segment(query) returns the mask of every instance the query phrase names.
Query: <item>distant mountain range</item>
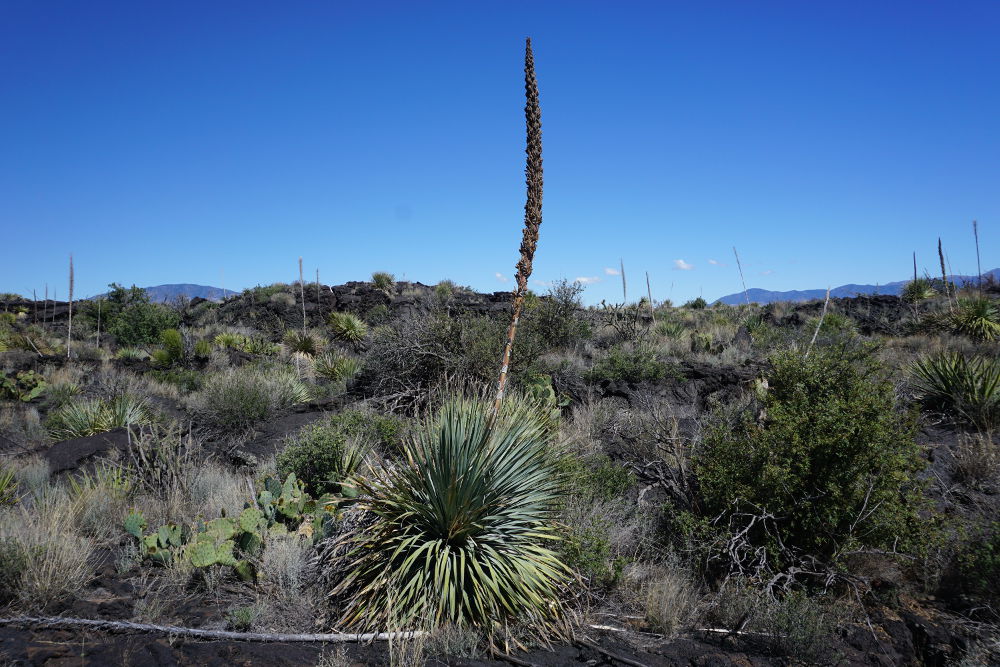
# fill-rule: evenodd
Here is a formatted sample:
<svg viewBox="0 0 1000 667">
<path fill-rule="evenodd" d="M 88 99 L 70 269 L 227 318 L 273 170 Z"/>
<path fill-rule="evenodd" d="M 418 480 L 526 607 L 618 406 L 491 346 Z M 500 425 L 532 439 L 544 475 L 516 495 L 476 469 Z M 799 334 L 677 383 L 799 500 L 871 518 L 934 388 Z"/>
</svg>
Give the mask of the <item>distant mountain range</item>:
<svg viewBox="0 0 1000 667">
<path fill-rule="evenodd" d="M 746 290 L 750 301 L 762 304 L 781 301 L 798 302 L 826 298 L 826 288 L 802 290 L 782 291 L 772 291 L 755 288 Z M 835 298 L 877 294 L 884 295 L 899 295 L 910 279 L 880 285 L 860 284 L 848 284 L 839 286 L 830 290 L 830 296 Z M 735 305 L 745 303 L 746 299 L 745 294 L 741 291 L 720 298 L 716 301 L 726 304 Z M 947 278 L 951 281 L 959 285 L 966 283 L 976 284 L 977 276 L 952 275 Z M 996 280 L 1000 280 L 1000 268 L 989 271 L 983 273 L 984 281 L 989 276 Z"/>
<path fill-rule="evenodd" d="M 233 296 L 234 290 L 224 290 L 216 287 L 193 284 L 167 284 L 143 288 L 152 303 L 170 303 L 182 296 L 189 299 L 197 297 L 215 301 L 221 301 L 224 294 Z M 90 298 L 95 299 L 108 296 L 104 293 Z"/>
</svg>

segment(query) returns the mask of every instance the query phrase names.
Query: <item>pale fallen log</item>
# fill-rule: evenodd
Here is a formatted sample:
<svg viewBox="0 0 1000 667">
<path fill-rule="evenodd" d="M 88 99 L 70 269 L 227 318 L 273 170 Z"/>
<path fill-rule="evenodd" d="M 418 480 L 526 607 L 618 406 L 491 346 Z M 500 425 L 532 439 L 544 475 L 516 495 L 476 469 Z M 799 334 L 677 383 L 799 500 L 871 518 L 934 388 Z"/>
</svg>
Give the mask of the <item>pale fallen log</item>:
<svg viewBox="0 0 1000 667">
<path fill-rule="evenodd" d="M 277 634 L 225 631 L 109 620 L 105 620 L 59 617 L 40 617 L 20 616 L 8 618 L 0 618 L 0 626 L 33 626 L 57 628 L 62 627 L 80 627 L 113 632 L 133 632 L 166 634 L 172 636 L 259 642 L 325 642 L 332 643 L 378 641 L 415 638 L 428 634 L 423 631 L 410 631 L 350 634 L 346 633 L 296 634 L 281 633 Z"/>
</svg>

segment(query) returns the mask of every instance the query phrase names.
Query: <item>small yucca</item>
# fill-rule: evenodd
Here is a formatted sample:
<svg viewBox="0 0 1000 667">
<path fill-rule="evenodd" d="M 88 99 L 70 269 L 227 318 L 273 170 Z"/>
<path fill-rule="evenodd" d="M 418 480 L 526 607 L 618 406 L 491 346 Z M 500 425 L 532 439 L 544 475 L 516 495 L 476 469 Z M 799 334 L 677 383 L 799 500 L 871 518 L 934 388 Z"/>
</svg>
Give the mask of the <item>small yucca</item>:
<svg viewBox="0 0 1000 667">
<path fill-rule="evenodd" d="M 1000 358 L 975 356 L 968 357 L 956 352 L 944 352 L 919 360 L 913 368 L 916 390 L 927 407 L 949 413 L 956 418 L 987 429 L 996 424 L 1000 418 Z"/>
<path fill-rule="evenodd" d="M 341 381 L 350 382 L 360 373 L 362 362 L 358 359 L 338 351 L 331 351 L 316 357 L 314 363 L 314 369 L 317 375 L 334 382 Z"/>
<path fill-rule="evenodd" d="M 126 394 L 117 396 L 109 400 L 93 399 L 68 403 L 53 412 L 49 419 L 49 434 L 55 440 L 64 440 L 92 435 L 128 425 L 141 425 L 149 423 L 150 417 L 148 409 L 143 399 Z"/>
<path fill-rule="evenodd" d="M 902 291 L 901 296 L 902 300 L 907 303 L 914 304 L 932 298 L 937 295 L 936 291 L 931 280 L 926 278 L 917 278 L 905 285 Z"/>
<path fill-rule="evenodd" d="M 361 345 L 368 333 L 368 327 L 362 320 L 352 313 L 344 312 L 333 312 L 328 315 L 328 322 L 333 336 L 337 339 L 355 346 Z"/>
<path fill-rule="evenodd" d="M 313 357 L 320 353 L 326 346 L 326 341 L 320 337 L 310 332 L 304 332 L 296 330 L 288 330 L 284 337 L 284 343 L 290 352 L 298 352 Z"/>
<path fill-rule="evenodd" d="M 986 341 L 994 340 L 1000 336 L 1000 311 L 995 303 L 987 297 L 975 297 L 962 300 L 952 318 L 953 328 L 955 332 L 977 340 Z"/>
</svg>

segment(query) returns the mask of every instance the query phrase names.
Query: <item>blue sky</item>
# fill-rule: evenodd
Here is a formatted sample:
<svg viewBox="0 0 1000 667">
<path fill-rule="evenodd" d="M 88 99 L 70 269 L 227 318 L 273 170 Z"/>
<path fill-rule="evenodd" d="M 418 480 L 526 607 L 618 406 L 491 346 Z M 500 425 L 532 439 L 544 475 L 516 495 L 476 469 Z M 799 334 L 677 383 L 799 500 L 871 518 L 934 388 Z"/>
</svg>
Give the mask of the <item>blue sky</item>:
<svg viewBox="0 0 1000 667">
<path fill-rule="evenodd" d="M 0 291 L 65 290 L 67 255 L 74 253 L 78 294 L 97 294 L 111 281 L 143 285 L 191 282 L 235 289 L 296 278 L 298 257 L 327 284 L 366 279 L 376 269 L 428 284 L 447 278 L 485 292 L 511 288 L 523 218 L 523 38 L 532 35 L 541 95 L 545 169 L 544 216 L 532 287 L 563 277 L 585 279 L 588 302 L 621 298 L 616 268 L 622 257 L 635 299 L 649 271 L 655 299 L 715 298 L 741 289 L 731 247 L 738 247 L 749 287 L 777 290 L 894 281 L 908 276 L 914 249 L 921 267 L 936 273 L 939 234 L 955 272 L 976 272 L 971 220 L 979 220 L 984 269 L 1000 266 L 1000 2 L 980 2 L 363 2 L 71 2 L 10 0 L 0 3 Z"/>
</svg>

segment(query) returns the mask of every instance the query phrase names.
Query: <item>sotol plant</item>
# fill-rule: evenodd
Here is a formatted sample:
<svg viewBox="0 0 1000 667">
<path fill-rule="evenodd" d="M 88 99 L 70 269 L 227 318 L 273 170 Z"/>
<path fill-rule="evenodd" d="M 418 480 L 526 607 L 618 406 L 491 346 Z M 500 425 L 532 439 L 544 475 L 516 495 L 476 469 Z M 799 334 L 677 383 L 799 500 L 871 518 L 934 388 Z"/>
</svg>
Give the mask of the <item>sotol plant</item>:
<svg viewBox="0 0 1000 667">
<path fill-rule="evenodd" d="M 527 401 L 508 399 L 493 419 L 491 406 L 483 400 L 452 399 L 406 448 L 404 465 L 372 471 L 372 477 L 361 482 L 361 505 L 375 516 L 374 524 L 348 538 L 351 547 L 343 558 L 349 572 L 332 592 L 342 608 L 341 622 L 352 627 L 408 627 L 422 619 L 490 627 L 508 619 L 545 626 L 559 613 L 556 592 L 569 573 L 549 545 L 555 537 L 551 521 L 560 488 L 548 454 L 549 428 L 545 416 Z"/>
</svg>

